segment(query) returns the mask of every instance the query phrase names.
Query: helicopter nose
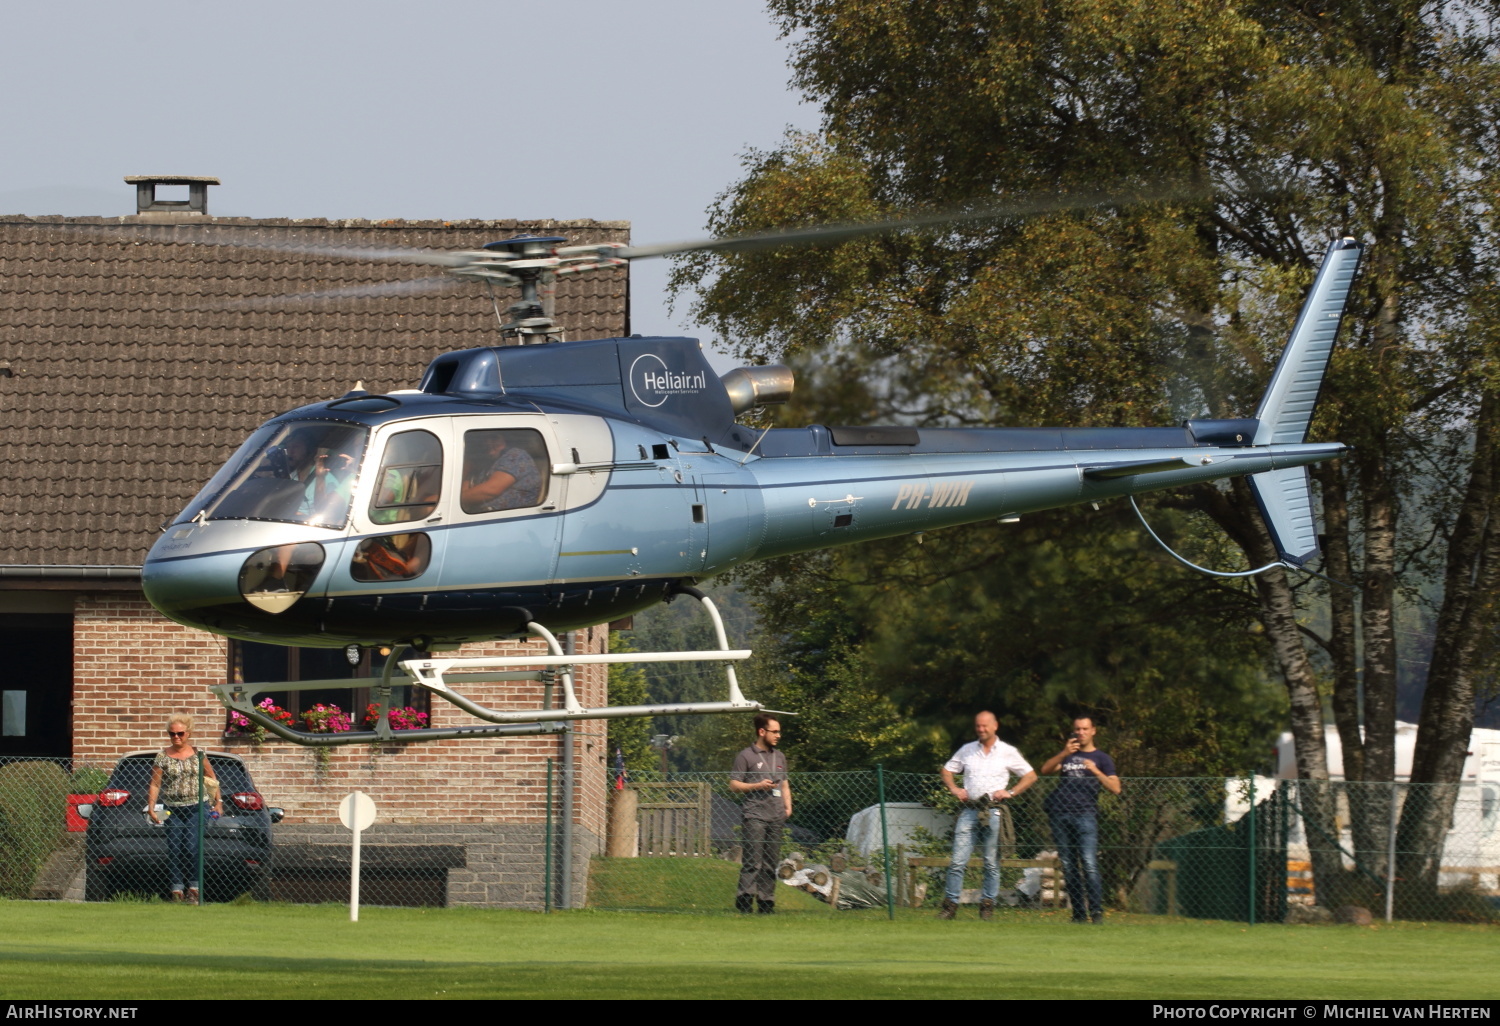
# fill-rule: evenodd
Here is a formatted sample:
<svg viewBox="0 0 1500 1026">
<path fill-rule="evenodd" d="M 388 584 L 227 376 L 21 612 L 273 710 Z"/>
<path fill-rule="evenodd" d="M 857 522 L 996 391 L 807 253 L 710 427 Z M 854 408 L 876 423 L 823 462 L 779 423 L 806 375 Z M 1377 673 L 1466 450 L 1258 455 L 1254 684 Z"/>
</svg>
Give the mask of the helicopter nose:
<svg viewBox="0 0 1500 1026">
<path fill-rule="evenodd" d="M 310 588 L 325 560 L 325 551 L 319 543 L 304 542 L 265 548 L 253 553 L 244 562 L 238 574 L 238 589 L 244 600 L 266 613 L 279 614 L 294 605 Z"/>
</svg>

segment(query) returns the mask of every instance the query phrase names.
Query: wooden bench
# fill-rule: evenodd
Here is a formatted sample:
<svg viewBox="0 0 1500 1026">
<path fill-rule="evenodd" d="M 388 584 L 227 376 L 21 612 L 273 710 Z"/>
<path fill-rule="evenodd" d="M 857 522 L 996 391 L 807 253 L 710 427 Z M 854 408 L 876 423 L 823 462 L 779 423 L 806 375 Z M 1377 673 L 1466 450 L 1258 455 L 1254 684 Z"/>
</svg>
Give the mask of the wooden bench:
<svg viewBox="0 0 1500 1026">
<path fill-rule="evenodd" d="M 898 846 L 897 859 L 897 903 L 914 908 L 920 905 L 916 892 L 917 874 L 915 870 L 929 868 L 947 869 L 951 860 L 943 857 L 909 856 L 904 853 L 904 846 Z M 1054 908 L 1062 908 L 1066 905 L 1061 860 L 1055 857 L 1033 859 L 1003 858 L 999 860 L 1001 869 L 1039 869 L 1052 871 L 1052 897 L 1049 904 Z M 973 857 L 968 862 L 969 869 L 980 869 L 983 865 L 983 858 Z"/>
</svg>

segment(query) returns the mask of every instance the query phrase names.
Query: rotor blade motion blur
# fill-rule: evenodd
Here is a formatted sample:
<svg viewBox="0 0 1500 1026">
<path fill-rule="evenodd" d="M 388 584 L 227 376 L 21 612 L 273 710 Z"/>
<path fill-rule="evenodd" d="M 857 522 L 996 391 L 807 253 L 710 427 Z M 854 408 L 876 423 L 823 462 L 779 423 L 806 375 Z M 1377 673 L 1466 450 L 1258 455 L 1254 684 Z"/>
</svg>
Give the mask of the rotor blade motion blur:
<svg viewBox="0 0 1500 1026">
<path fill-rule="evenodd" d="M 694 240 L 610 250 L 616 259 L 643 259 L 699 251 L 742 252 L 799 244 L 831 244 L 913 228 L 932 227 L 966 222 L 1031 217 L 1091 208 L 1157 202 L 1205 200 L 1210 194 L 1208 190 L 1183 186 L 1135 191 L 1102 191 L 1094 193 L 1025 198 L 1011 202 L 945 210 L 922 215 L 870 222 L 783 229 L 719 239 Z"/>
<path fill-rule="evenodd" d="M 346 298 L 376 298 L 390 296 L 424 294 L 443 291 L 460 283 L 457 279 L 443 276 L 430 276 L 423 278 L 401 281 L 356 285 L 340 288 L 258 297 L 250 297 L 211 304 L 206 308 L 223 309 L 249 309 L 283 305 L 288 303 L 315 302 Z"/>
</svg>

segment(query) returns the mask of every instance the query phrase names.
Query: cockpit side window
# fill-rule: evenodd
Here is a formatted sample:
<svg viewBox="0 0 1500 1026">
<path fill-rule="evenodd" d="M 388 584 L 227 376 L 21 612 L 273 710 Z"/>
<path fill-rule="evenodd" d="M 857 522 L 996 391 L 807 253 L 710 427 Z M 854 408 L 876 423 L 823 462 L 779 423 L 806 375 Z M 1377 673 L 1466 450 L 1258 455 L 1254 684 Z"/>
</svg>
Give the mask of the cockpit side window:
<svg viewBox="0 0 1500 1026">
<path fill-rule="evenodd" d="M 461 507 L 465 513 L 474 514 L 525 508 L 539 505 L 546 499 L 549 465 L 546 443 L 538 431 L 530 429 L 485 429 L 465 432 L 464 467 L 461 496 Z"/>
<path fill-rule="evenodd" d="M 369 512 L 371 521 L 377 524 L 387 524 L 420 520 L 432 515 L 441 496 L 443 461 L 441 444 L 435 435 L 422 429 L 396 434 L 389 439 L 381 463 Z"/>
</svg>

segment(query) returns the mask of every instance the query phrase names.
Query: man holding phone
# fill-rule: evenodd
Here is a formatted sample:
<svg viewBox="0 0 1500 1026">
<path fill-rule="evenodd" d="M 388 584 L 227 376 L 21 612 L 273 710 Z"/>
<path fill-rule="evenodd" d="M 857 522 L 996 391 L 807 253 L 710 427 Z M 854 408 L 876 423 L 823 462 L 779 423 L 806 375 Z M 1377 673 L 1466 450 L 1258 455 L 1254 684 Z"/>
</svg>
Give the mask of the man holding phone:
<svg viewBox="0 0 1500 1026">
<path fill-rule="evenodd" d="M 756 741 L 735 755 L 729 788 L 743 796 L 742 817 L 742 865 L 735 904 L 737 911 L 750 913 L 757 902 L 759 914 L 774 913 L 776 871 L 783 825 L 792 813 L 792 795 L 788 780 L 786 756 L 778 750 L 781 734 L 780 722 L 764 712 L 754 718 Z"/>
<path fill-rule="evenodd" d="M 1059 785 L 1046 799 L 1045 806 L 1061 860 L 1074 924 L 1099 924 L 1103 922 L 1102 883 L 1098 862 L 1097 796 L 1101 786 L 1117 796 L 1121 793 L 1121 784 L 1112 758 L 1094 745 L 1096 729 L 1090 716 L 1074 718 L 1064 749 L 1043 763 L 1041 774 L 1061 774 Z"/>
</svg>

